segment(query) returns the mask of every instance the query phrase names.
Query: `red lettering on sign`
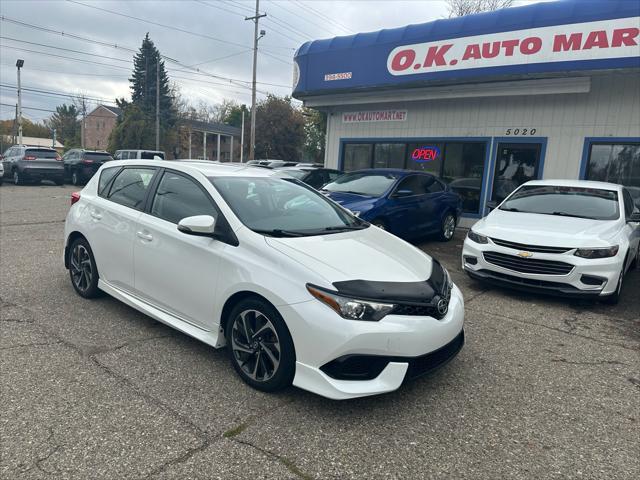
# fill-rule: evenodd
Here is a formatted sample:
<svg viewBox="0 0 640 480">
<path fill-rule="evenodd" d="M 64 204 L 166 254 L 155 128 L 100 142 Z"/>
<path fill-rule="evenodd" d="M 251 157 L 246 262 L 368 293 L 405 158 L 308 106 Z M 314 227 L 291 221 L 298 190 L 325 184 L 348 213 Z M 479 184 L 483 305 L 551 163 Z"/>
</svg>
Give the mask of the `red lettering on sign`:
<svg viewBox="0 0 640 480">
<path fill-rule="evenodd" d="M 542 39 L 538 37 L 529 37 L 524 39 L 520 45 L 520 50 L 522 54 L 529 55 L 534 54 L 540 51 L 542 47 Z"/>
<path fill-rule="evenodd" d="M 500 52 L 500 41 L 489 43 L 482 43 L 482 58 L 493 58 L 498 56 Z"/>
<path fill-rule="evenodd" d="M 444 56 L 453 45 L 454 44 L 447 44 L 440 46 L 433 46 L 429 48 L 425 59 L 422 67 L 430 67 L 434 65 L 438 66 L 442 66 L 447 64 Z"/>
<path fill-rule="evenodd" d="M 606 31 L 602 30 L 600 31 L 596 31 L 590 32 L 584 44 L 583 49 L 591 49 L 595 47 L 600 48 L 608 48 L 609 46 L 608 40 L 607 36 Z"/>
<path fill-rule="evenodd" d="M 415 50 L 400 50 L 394 57 L 391 64 L 392 70 L 397 71 L 402 71 L 408 69 L 413 63 L 415 59 Z"/>
<path fill-rule="evenodd" d="M 574 33 L 569 36 L 563 34 L 559 34 L 554 37 L 553 50 L 555 52 L 573 50 L 579 50 L 581 45 L 582 39 L 582 33 Z"/>
<path fill-rule="evenodd" d="M 630 46 L 634 46 L 638 44 L 634 39 L 640 35 L 640 28 L 624 28 L 622 29 L 617 29 L 613 31 L 612 38 L 611 47 Z"/>
<path fill-rule="evenodd" d="M 515 48 L 519 45 L 519 40 L 506 40 L 502 42 L 502 46 L 505 50 L 505 56 L 513 56 Z"/>
<path fill-rule="evenodd" d="M 482 57 L 480 49 L 480 46 L 477 44 L 472 44 L 467 46 L 463 56 L 462 60 L 475 59 L 481 59 Z"/>
</svg>

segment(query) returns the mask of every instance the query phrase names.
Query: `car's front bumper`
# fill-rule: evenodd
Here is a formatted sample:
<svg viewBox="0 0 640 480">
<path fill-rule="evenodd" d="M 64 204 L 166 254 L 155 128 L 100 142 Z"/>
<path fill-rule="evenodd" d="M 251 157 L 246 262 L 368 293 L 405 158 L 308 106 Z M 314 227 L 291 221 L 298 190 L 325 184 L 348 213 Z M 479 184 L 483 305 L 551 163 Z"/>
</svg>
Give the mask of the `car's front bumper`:
<svg viewBox="0 0 640 480">
<path fill-rule="evenodd" d="M 296 373 L 293 381 L 294 385 L 332 399 L 347 399 L 390 392 L 400 387 L 405 380 L 428 372 L 443 365 L 459 352 L 464 342 L 463 326 L 464 320 L 464 301 L 460 291 L 455 285 L 452 290 L 448 313 L 440 320 L 430 317 L 399 315 L 388 315 L 379 322 L 353 321 L 341 318 L 327 306 L 316 300 L 278 307 L 286 322 L 293 337 L 296 350 Z M 326 366 L 337 359 L 341 359 L 354 355 L 365 360 L 370 359 L 383 363 L 381 370 L 374 378 L 353 380 L 332 377 Z"/>
<path fill-rule="evenodd" d="M 497 245 L 491 242 L 484 244 L 475 243 L 467 238 L 464 243 L 462 254 L 462 268 L 473 278 L 493 284 L 519 290 L 571 297 L 602 297 L 614 293 L 623 263 L 623 256 L 620 251 L 617 256 L 601 259 L 587 259 L 575 256 L 572 250 L 562 254 L 544 253 L 533 252 L 532 258 L 557 262 L 562 262 L 573 266 L 570 272 L 562 275 L 525 273 L 497 265 L 488 261 L 484 256 L 484 252 L 493 252 L 517 257 L 519 250 Z M 599 284 L 592 283 L 600 280 Z"/>
</svg>

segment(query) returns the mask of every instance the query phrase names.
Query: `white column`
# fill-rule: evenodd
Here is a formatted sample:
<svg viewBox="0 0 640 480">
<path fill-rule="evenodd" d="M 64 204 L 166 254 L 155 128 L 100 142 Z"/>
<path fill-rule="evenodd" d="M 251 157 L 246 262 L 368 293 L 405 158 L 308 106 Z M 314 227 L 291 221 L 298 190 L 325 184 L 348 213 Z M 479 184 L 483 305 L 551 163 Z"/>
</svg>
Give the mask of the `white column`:
<svg viewBox="0 0 640 480">
<path fill-rule="evenodd" d="M 218 132 L 217 137 L 217 153 L 216 157 L 217 161 L 220 161 L 220 156 L 221 140 L 221 136 Z"/>
<path fill-rule="evenodd" d="M 233 162 L 233 148 L 234 138 L 232 134 L 230 137 L 230 162 Z"/>
<path fill-rule="evenodd" d="M 207 143 L 206 141 L 207 137 L 207 133 L 205 132 L 203 132 L 203 159 L 206 160 L 207 158 L 207 151 L 206 153 Z"/>
</svg>

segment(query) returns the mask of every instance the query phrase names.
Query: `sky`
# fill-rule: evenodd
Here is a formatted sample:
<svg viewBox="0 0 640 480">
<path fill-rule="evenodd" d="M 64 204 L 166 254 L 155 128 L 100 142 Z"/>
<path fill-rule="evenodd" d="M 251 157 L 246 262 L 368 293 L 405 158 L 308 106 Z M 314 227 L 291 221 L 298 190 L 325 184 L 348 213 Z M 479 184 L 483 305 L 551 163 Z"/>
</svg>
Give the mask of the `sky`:
<svg viewBox="0 0 640 480">
<path fill-rule="evenodd" d="M 72 97 L 83 93 L 89 100 L 89 111 L 100 103 L 112 105 L 116 97 L 130 98 L 128 78 L 131 74 L 133 51 L 139 48 L 147 31 L 161 54 L 175 61 L 165 61 L 169 76 L 187 102 L 196 107 L 201 102 L 216 104 L 228 99 L 247 104 L 251 104 L 251 89 L 253 22 L 244 20 L 256 9 L 254 0 L 0 0 L 0 119 L 14 118 L 17 99 L 16 60 L 21 57 L 25 62 L 21 72 L 23 116 L 38 122 L 49 117 L 57 105 L 72 102 Z M 291 93 L 293 53 L 306 41 L 425 22 L 447 17 L 446 1 L 438 0 L 260 0 L 260 12 L 268 15 L 259 22 L 266 33 L 259 43 L 258 68 L 258 100 L 268 93 L 287 95 Z M 516 5 L 534 2 L 539 0 L 517 0 Z"/>
</svg>

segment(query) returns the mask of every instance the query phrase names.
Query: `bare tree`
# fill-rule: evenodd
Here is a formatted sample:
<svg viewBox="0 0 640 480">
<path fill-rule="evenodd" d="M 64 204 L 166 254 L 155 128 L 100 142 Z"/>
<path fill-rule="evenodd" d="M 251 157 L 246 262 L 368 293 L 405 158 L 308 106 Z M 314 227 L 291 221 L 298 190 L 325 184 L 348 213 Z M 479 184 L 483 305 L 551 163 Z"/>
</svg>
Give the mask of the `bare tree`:
<svg viewBox="0 0 640 480">
<path fill-rule="evenodd" d="M 512 6 L 514 0 L 446 0 L 448 5 L 449 18 L 458 17 L 481 12 L 498 10 Z"/>
</svg>

